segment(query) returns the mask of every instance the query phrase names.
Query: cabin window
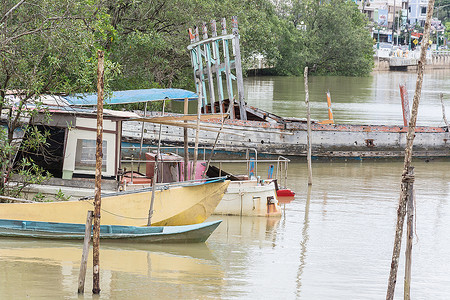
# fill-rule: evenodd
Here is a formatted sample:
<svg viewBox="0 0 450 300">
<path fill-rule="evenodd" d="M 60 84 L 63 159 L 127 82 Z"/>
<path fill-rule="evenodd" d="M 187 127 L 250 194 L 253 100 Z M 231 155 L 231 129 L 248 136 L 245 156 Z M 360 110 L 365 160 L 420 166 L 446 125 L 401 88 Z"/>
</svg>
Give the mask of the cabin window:
<svg viewBox="0 0 450 300">
<path fill-rule="evenodd" d="M 96 163 L 96 140 L 88 139 L 77 139 L 76 151 L 75 162 L 75 170 L 90 170 L 95 171 Z M 103 154 L 102 163 L 102 171 L 106 172 L 107 148 L 107 143 L 104 139 L 102 149 Z"/>
</svg>

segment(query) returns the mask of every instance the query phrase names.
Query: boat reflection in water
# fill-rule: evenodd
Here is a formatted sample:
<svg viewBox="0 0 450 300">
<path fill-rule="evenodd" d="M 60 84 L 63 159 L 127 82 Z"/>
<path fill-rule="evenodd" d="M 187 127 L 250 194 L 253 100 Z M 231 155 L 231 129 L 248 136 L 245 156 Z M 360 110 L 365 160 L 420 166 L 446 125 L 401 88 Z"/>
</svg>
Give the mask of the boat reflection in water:
<svg viewBox="0 0 450 300">
<path fill-rule="evenodd" d="M 150 298 L 156 295 L 160 298 L 196 298 L 203 288 L 209 293 L 219 293 L 223 285 L 223 271 L 206 244 L 174 245 L 161 245 L 117 244 L 110 243 L 101 246 L 100 254 L 101 284 L 101 296 L 132 299 L 141 297 Z M 83 244 L 70 242 L 18 240 L 14 239 L 0 239 L 0 267 L 3 271 L 0 281 L 0 292 L 3 297 L 11 299 L 28 298 L 52 298 L 77 297 L 78 277 Z M 92 288 L 92 250 L 91 248 L 86 279 L 85 296 L 89 295 Z"/>
</svg>

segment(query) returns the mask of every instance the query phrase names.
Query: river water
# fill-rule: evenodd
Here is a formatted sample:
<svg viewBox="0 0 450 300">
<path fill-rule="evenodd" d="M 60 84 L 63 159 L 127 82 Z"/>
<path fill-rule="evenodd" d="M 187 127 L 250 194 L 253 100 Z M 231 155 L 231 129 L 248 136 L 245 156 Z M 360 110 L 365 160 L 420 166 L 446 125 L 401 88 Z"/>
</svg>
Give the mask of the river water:
<svg viewBox="0 0 450 300">
<path fill-rule="evenodd" d="M 205 244 L 169 245 L 101 244 L 100 262 L 101 292 L 100 297 L 92 297 L 92 261 L 89 266 L 84 297 L 77 295 L 77 283 L 82 247 L 80 242 L 66 242 L 0 239 L 0 299 L 7 299 L 288 299 L 382 299 L 385 295 L 392 251 L 403 161 L 313 162 L 313 187 L 308 191 L 306 163 L 299 161 L 290 163 L 288 186 L 296 191 L 296 198 L 286 206 L 281 218 L 213 217 L 224 221 Z M 450 178 L 450 161 L 433 160 L 429 162 L 414 161 L 416 176 L 415 186 L 417 227 L 413 249 L 412 282 L 411 294 L 413 299 L 447 299 L 450 294 Z M 384 73 L 365 78 L 311 77 L 309 83 L 313 117 L 317 119 L 325 119 L 327 115 L 324 91 L 330 89 L 336 122 L 376 124 L 401 124 L 402 120 L 398 90 L 398 82 L 406 82 L 411 100 L 414 89 L 415 73 Z M 284 116 L 304 117 L 304 91 L 302 78 L 260 78 L 247 78 L 246 83 L 249 104 L 260 107 Z M 419 114 L 419 124 L 442 125 L 442 115 L 438 93 L 444 91 L 444 99 L 449 96 L 450 71 L 434 71 L 425 75 L 423 99 Z M 403 242 L 395 299 L 402 299 L 404 268 L 404 246 Z M 244 167 L 233 165 L 233 171 L 243 171 Z M 264 177 L 266 167 L 259 166 L 260 175 Z"/>
</svg>

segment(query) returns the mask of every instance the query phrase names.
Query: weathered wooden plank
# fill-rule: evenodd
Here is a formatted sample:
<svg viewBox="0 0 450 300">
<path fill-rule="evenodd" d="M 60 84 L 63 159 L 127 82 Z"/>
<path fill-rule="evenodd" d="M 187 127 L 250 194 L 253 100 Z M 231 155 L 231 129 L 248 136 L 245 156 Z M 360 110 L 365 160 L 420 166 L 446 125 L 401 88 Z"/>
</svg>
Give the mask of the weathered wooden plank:
<svg viewBox="0 0 450 300">
<path fill-rule="evenodd" d="M 240 46 L 239 40 L 238 25 L 237 16 L 232 16 L 232 32 L 235 37 L 233 38 L 234 44 L 235 62 L 236 68 L 237 86 L 238 100 L 240 111 L 240 120 L 247 120 L 247 116 L 245 108 L 244 95 L 244 89 L 242 69 L 241 61 Z"/>
<path fill-rule="evenodd" d="M 78 294 L 80 294 L 84 293 L 85 280 L 87 267 L 87 263 L 88 257 L 91 238 L 92 223 L 93 215 L 93 211 L 89 210 L 87 214 L 87 217 L 85 227 L 85 234 L 84 239 L 82 256 L 80 265 L 80 269 L 78 281 Z"/>
<path fill-rule="evenodd" d="M 216 42 L 226 40 L 231 40 L 235 37 L 234 36 L 233 34 L 227 34 L 225 30 L 224 32 L 222 29 L 222 35 L 220 36 L 212 37 L 205 40 L 199 41 L 195 41 L 190 44 L 187 48 L 190 51 L 199 45 L 204 43 L 207 42 L 209 43 L 214 41 Z"/>
<path fill-rule="evenodd" d="M 162 116 L 145 118 L 138 118 L 128 120 L 130 121 L 135 121 L 153 123 L 158 123 L 166 121 L 192 121 L 196 120 L 197 116 L 198 115 L 177 115 L 173 116 Z M 226 114 L 203 114 L 200 116 L 200 120 L 217 119 L 221 119 L 226 117 Z"/>
<path fill-rule="evenodd" d="M 214 107 L 215 100 L 214 83 L 211 68 L 212 61 L 211 60 L 211 48 L 209 43 L 204 43 L 204 56 L 205 60 L 207 77 L 208 81 L 208 87 L 210 99 L 211 109 L 212 112 L 215 113 L 215 105 Z M 204 39 L 208 39 L 207 28 L 205 21 L 202 26 L 203 36 Z"/>
<path fill-rule="evenodd" d="M 223 50 L 225 69 L 226 80 L 227 86 L 227 90 L 228 98 L 230 102 L 229 106 L 230 105 L 234 106 L 234 99 L 232 83 L 230 64 L 229 49 L 228 44 L 228 40 L 224 39 L 223 41 L 222 39 L 223 46 Z M 226 35 L 227 34 L 226 25 L 226 20 L 227 19 L 223 18 L 221 23 L 222 25 L 222 35 Z M 234 109 L 233 108 L 230 112 L 230 119 L 235 119 Z"/>
<path fill-rule="evenodd" d="M 215 41 L 211 41 L 212 45 L 213 53 L 213 61 L 214 63 L 212 67 L 212 72 L 216 73 L 216 78 L 218 90 L 219 102 L 219 110 L 222 114 L 224 111 L 223 103 L 224 97 L 223 89 L 222 76 L 222 71 L 220 67 L 220 59 L 219 42 L 220 41 L 216 40 Z M 212 36 L 213 38 L 217 37 L 217 34 L 216 21 L 212 19 L 211 24 L 212 32 Z M 225 68 L 225 65 L 222 67 Z"/>
</svg>

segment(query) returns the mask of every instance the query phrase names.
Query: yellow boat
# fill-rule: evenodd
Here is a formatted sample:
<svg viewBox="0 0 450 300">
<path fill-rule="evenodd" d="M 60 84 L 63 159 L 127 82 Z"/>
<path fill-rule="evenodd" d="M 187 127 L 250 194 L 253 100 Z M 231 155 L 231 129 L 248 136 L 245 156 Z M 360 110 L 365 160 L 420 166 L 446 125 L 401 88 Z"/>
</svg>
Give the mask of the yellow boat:
<svg viewBox="0 0 450 300">
<path fill-rule="evenodd" d="M 155 192 L 152 221 L 151 226 L 171 226 L 195 224 L 203 222 L 211 215 L 222 198 L 229 184 L 229 181 L 220 180 L 216 181 L 193 183 L 160 189 Z M 69 223 L 84 224 L 86 220 L 87 210 L 94 210 L 93 199 L 87 200 L 56 202 L 22 203 L 0 203 L 0 219 Z M 139 190 L 131 192 L 122 192 L 111 195 L 103 195 L 101 201 L 101 225 L 147 226 L 152 191 L 151 190 Z"/>
</svg>

